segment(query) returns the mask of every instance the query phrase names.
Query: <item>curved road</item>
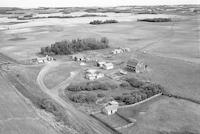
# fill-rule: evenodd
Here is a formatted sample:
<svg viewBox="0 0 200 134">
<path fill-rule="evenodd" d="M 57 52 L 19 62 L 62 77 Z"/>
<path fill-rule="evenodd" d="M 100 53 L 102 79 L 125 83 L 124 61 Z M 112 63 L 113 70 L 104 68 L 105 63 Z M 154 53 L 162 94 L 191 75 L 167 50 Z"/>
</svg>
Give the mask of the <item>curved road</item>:
<svg viewBox="0 0 200 134">
<path fill-rule="evenodd" d="M 110 134 L 111 132 L 109 131 L 101 125 L 96 120 L 92 118 L 80 111 L 79 111 L 71 104 L 59 97 L 59 93 L 58 92 L 61 87 L 62 89 L 64 85 L 66 87 L 77 73 L 78 72 L 71 72 L 71 74 L 69 78 L 54 88 L 53 89 L 48 89 L 44 83 L 43 81 L 44 77 L 48 72 L 51 68 L 57 67 L 60 63 L 58 62 L 52 62 L 47 64 L 46 64 L 39 73 L 37 78 L 37 82 L 41 89 L 43 91 L 47 94 L 54 100 L 58 103 L 63 107 L 65 108 L 67 113 L 68 113 L 68 116 L 70 116 L 72 120 L 75 124 L 78 124 L 87 130 L 92 130 L 92 134 Z"/>
</svg>

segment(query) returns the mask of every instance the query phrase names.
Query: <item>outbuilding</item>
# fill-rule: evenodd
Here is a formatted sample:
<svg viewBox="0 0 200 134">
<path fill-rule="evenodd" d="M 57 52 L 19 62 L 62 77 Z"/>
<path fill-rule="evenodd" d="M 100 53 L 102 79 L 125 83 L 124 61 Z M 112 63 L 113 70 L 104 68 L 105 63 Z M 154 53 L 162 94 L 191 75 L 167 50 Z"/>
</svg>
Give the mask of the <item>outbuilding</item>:
<svg viewBox="0 0 200 134">
<path fill-rule="evenodd" d="M 132 59 L 128 61 L 127 64 L 127 69 L 134 72 L 139 73 L 145 72 L 147 67 L 147 65 L 146 65 L 142 62 L 140 61 L 139 63 L 139 61 L 135 59 Z"/>
<path fill-rule="evenodd" d="M 111 101 L 110 101 L 104 105 L 103 109 L 102 107 L 102 112 L 107 115 L 111 115 L 116 113 L 119 105 L 117 101 L 113 100 Z"/>
<path fill-rule="evenodd" d="M 103 64 L 102 68 L 108 70 L 115 68 L 113 67 L 115 66 L 111 63 L 107 63 Z"/>
</svg>

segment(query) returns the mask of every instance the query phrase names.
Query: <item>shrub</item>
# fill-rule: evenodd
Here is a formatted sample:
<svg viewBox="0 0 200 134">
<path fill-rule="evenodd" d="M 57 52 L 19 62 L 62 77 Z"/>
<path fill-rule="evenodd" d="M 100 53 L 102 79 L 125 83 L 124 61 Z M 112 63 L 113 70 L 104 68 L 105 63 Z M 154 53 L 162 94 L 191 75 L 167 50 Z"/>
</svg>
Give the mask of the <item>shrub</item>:
<svg viewBox="0 0 200 134">
<path fill-rule="evenodd" d="M 128 82 L 123 82 L 120 84 L 120 87 L 126 88 L 131 86 L 130 85 Z"/>
<path fill-rule="evenodd" d="M 98 40 L 94 38 L 79 39 L 71 40 L 72 41 L 64 40 L 65 41 L 56 42 L 50 46 L 44 47 L 41 48 L 41 54 L 46 55 L 46 54 L 51 55 L 53 54 L 58 55 L 67 55 L 88 50 L 93 50 L 104 49 L 109 47 L 108 43 L 109 43 L 108 39 L 105 37 L 104 37 L 100 39 L 102 40 Z"/>
<path fill-rule="evenodd" d="M 162 85 L 152 83 L 148 83 L 148 84 L 143 85 L 141 88 L 145 90 L 150 90 L 154 93 L 152 94 L 157 94 L 162 92 L 164 89 L 164 87 L 160 86 Z"/>
<path fill-rule="evenodd" d="M 117 88 L 117 85 L 108 83 L 107 82 L 103 83 L 96 81 L 92 81 L 94 82 L 81 83 L 75 84 L 77 85 L 71 84 L 65 89 L 67 90 L 76 92 L 79 91 L 85 91 L 100 90 L 108 90 Z"/>
<path fill-rule="evenodd" d="M 53 100 L 46 98 L 42 98 L 44 99 L 39 99 L 37 103 L 37 104 L 39 107 L 39 108 L 43 109 L 48 112 L 53 113 L 51 114 L 55 115 L 57 121 L 63 121 L 63 120 L 67 121 L 68 119 L 67 115 L 65 114 L 64 109 L 55 102 Z"/>
<path fill-rule="evenodd" d="M 131 86 L 135 88 L 139 88 L 143 86 L 145 83 L 141 81 L 137 80 L 139 79 L 132 78 L 130 78 L 126 80 Z"/>
<path fill-rule="evenodd" d="M 103 93 L 98 93 L 97 96 L 98 97 L 100 98 L 105 97 L 105 94 Z"/>
<path fill-rule="evenodd" d="M 78 103 L 91 103 L 96 101 L 97 99 L 97 98 L 94 94 L 88 93 L 78 93 L 70 95 L 70 97 L 69 97 L 71 101 Z"/>
</svg>

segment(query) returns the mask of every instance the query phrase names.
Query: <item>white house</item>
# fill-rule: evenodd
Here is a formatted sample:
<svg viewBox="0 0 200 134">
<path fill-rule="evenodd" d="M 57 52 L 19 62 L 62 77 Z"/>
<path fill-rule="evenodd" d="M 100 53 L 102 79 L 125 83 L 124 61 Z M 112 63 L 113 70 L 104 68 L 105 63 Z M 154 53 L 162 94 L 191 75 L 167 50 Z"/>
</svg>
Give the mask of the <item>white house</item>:
<svg viewBox="0 0 200 134">
<path fill-rule="evenodd" d="M 98 67 L 103 67 L 104 63 L 105 64 L 107 63 L 103 61 L 98 61 L 97 64 Z"/>
<path fill-rule="evenodd" d="M 39 64 L 46 63 L 54 60 L 53 57 L 51 57 L 47 55 L 44 57 L 32 59 L 32 62 L 35 62 Z"/>
<path fill-rule="evenodd" d="M 109 101 L 107 104 L 106 103 L 102 109 L 102 111 L 104 114 L 111 115 L 117 112 L 117 110 L 119 105 L 117 101 L 111 100 L 113 101 Z"/>
<path fill-rule="evenodd" d="M 123 53 L 123 50 L 119 48 L 115 49 L 112 51 L 112 54 L 116 54 Z"/>
<path fill-rule="evenodd" d="M 71 56 L 74 61 L 86 61 L 86 57 L 84 55 L 80 54 L 76 54 Z"/>
<path fill-rule="evenodd" d="M 89 80 L 94 80 L 104 77 L 104 74 L 103 74 L 99 72 L 96 71 L 98 70 L 92 69 L 88 69 L 87 71 L 86 69 L 85 78 Z"/>
<path fill-rule="evenodd" d="M 113 67 L 115 66 L 111 63 L 105 63 L 107 64 L 103 64 L 102 68 L 108 70 L 115 68 Z"/>
</svg>

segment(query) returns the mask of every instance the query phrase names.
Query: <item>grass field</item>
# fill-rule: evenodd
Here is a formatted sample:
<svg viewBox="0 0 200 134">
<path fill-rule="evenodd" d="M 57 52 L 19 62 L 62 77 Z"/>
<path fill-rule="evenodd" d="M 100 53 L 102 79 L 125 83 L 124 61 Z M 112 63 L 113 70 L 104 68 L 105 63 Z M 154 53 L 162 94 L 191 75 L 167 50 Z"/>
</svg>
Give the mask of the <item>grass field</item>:
<svg viewBox="0 0 200 134">
<path fill-rule="evenodd" d="M 80 69 L 79 68 L 79 65 L 78 65 L 73 62 L 69 62 L 69 63 L 60 64 L 58 67 L 51 69 L 49 73 L 45 76 L 44 80 L 45 84 L 48 88 L 52 88 L 59 84 L 60 83 L 65 80 L 70 76 L 70 72 L 76 70 Z"/>
<path fill-rule="evenodd" d="M 152 134 L 166 134 L 164 133 L 171 134 L 199 134 L 200 132 L 200 106 L 196 104 L 187 101 L 181 100 L 173 99 L 166 97 L 161 96 L 160 98 L 157 98 L 151 101 L 135 107 L 131 108 L 123 109 L 119 110 L 120 114 L 121 114 L 128 118 L 133 118 L 137 120 L 135 126 L 131 127 L 130 129 L 122 130 L 123 133 L 128 134 L 147 134 L 145 133 Z"/>
<path fill-rule="evenodd" d="M 2 75 L 0 77 L 0 86 L 1 84 L 0 91 L 1 92 L 0 99 L 0 133 L 5 134 L 9 134 L 13 133 L 18 134 L 28 134 L 26 133 L 33 134 L 50 134 L 48 133 L 56 134 L 60 132 L 55 131 L 50 125 L 39 117 L 36 112 L 32 106 L 30 102 L 28 102 L 20 95 L 19 94 L 15 88 L 11 86 L 9 82 L 4 79 Z"/>
</svg>

